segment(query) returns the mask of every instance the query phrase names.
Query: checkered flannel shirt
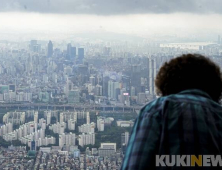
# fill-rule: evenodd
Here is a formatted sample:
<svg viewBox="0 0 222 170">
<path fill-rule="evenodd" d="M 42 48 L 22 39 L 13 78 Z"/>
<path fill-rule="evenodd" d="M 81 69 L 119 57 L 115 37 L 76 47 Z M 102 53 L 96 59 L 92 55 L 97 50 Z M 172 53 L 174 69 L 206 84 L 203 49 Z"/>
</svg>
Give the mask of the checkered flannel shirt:
<svg viewBox="0 0 222 170">
<path fill-rule="evenodd" d="M 159 98 L 149 103 L 142 108 L 135 122 L 127 148 L 121 169 L 123 170 L 128 169 L 132 170 L 147 169 L 157 169 L 155 161 L 157 155 L 221 155 L 222 151 L 222 108 L 218 103 L 214 102 L 208 94 L 199 90 L 193 89 L 191 90 L 186 90 L 179 93 Z"/>
</svg>

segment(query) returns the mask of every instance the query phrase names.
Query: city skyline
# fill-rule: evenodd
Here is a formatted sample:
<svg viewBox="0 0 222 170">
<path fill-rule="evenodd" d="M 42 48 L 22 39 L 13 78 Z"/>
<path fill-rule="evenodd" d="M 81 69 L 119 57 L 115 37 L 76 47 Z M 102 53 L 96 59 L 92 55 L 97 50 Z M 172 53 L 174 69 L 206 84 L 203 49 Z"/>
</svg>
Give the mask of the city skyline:
<svg viewBox="0 0 222 170">
<path fill-rule="evenodd" d="M 222 2 L 218 0 L 209 1 L 203 0 L 173 0 L 169 1 L 157 0 L 57 0 L 0 0 L 0 121 L 0 169 L 20 168 L 25 169 L 120 169 L 125 155 L 127 146 L 130 141 L 130 133 L 141 108 L 148 103 L 162 96 L 156 92 L 155 80 L 161 66 L 172 59 L 187 53 L 197 53 L 208 57 L 222 69 L 222 13 L 221 8 Z"/>
</svg>

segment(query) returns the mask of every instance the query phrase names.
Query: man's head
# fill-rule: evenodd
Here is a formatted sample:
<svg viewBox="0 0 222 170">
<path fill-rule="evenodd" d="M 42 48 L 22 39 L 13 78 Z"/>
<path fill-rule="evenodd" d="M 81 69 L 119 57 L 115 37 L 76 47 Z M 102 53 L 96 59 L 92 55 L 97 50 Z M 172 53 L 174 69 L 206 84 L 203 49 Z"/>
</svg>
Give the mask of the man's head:
<svg viewBox="0 0 222 170">
<path fill-rule="evenodd" d="M 198 89 L 203 91 L 209 94 L 213 100 L 218 102 L 221 96 L 222 90 L 222 78 L 220 68 L 214 63 L 209 59 L 201 55 L 197 54 L 187 54 L 173 59 L 163 65 L 160 69 L 157 75 L 155 82 L 157 94 L 164 96 L 177 93 L 184 90 L 191 89 Z"/>
</svg>

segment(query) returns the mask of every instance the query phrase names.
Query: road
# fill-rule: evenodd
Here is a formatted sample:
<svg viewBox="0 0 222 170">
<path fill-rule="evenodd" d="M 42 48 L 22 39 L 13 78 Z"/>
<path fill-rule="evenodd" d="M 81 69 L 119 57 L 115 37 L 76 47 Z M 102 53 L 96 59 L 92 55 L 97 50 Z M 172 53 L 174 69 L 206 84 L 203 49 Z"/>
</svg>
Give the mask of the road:
<svg viewBox="0 0 222 170">
<path fill-rule="evenodd" d="M 132 111 L 134 112 L 139 110 L 143 107 L 141 106 L 120 106 L 102 105 L 94 105 L 74 104 L 70 104 L 58 105 L 54 104 L 36 103 L 24 103 L 20 104 L 4 103 L 0 103 L 0 108 L 7 109 L 12 109 L 21 110 L 26 108 L 29 109 L 34 109 L 39 110 L 43 109 L 60 110 L 88 110 L 93 111 L 91 110 L 98 111 L 120 111 L 127 112 Z"/>
</svg>

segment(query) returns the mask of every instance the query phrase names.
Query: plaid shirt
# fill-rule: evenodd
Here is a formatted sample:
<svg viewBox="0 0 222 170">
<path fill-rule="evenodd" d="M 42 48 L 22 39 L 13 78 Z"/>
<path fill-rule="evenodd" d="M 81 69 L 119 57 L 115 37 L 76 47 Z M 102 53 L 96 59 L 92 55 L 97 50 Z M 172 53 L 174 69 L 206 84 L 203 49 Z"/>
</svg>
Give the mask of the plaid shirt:
<svg viewBox="0 0 222 170">
<path fill-rule="evenodd" d="M 151 102 L 142 108 L 135 122 L 128 145 L 124 160 L 121 169 L 128 169 L 132 170 L 145 169 L 158 169 L 155 164 L 156 155 L 221 155 L 222 151 L 222 107 L 211 99 L 209 95 L 202 91 L 193 89 L 194 90 L 186 90 L 179 93 L 159 98 Z"/>
</svg>

